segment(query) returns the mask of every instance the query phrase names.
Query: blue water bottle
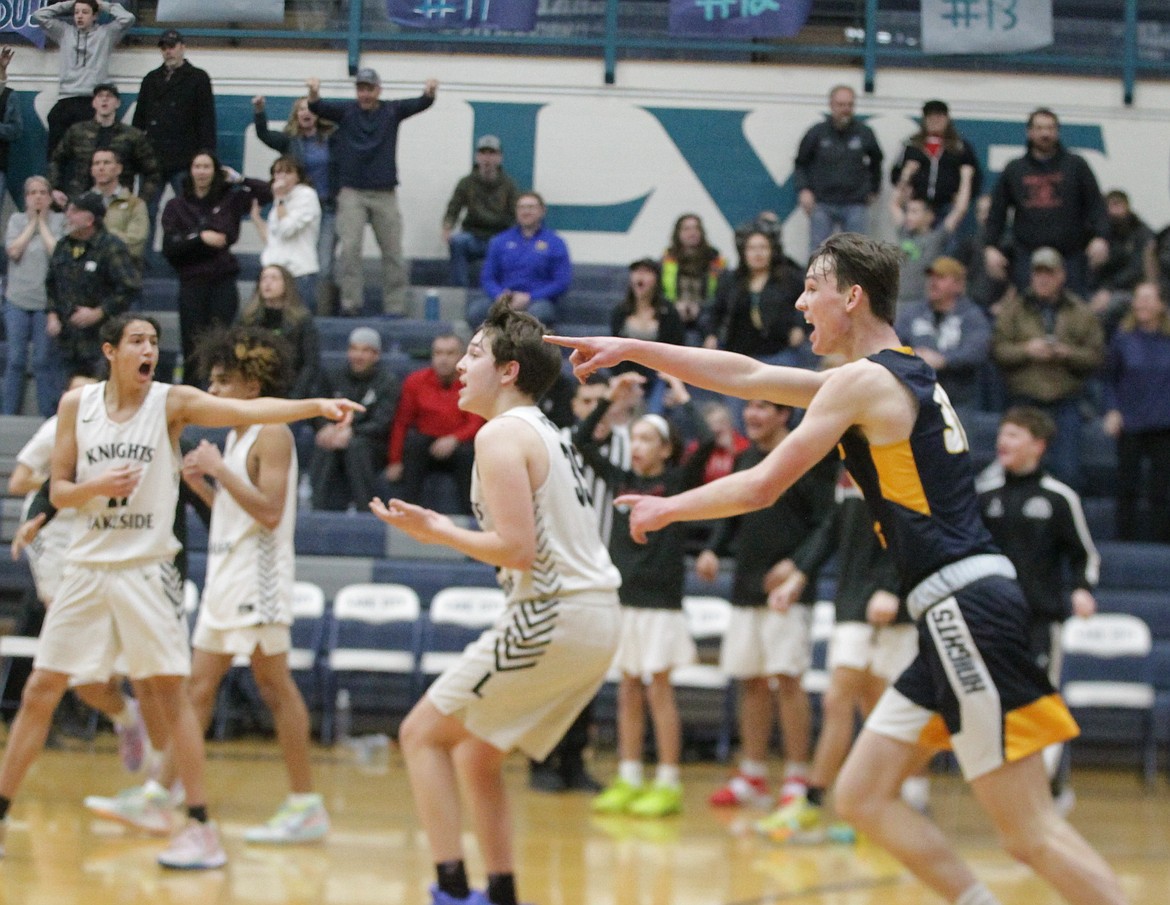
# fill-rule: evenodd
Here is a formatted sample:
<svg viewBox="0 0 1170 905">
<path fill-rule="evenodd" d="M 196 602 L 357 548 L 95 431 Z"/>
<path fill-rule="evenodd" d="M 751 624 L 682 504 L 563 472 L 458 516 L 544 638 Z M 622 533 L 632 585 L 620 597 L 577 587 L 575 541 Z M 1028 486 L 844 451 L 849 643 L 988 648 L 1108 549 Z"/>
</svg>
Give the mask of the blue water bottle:
<svg viewBox="0 0 1170 905">
<path fill-rule="evenodd" d="M 425 298 L 424 316 L 427 321 L 438 321 L 440 318 L 440 300 L 439 293 L 434 288 L 427 291 Z"/>
</svg>

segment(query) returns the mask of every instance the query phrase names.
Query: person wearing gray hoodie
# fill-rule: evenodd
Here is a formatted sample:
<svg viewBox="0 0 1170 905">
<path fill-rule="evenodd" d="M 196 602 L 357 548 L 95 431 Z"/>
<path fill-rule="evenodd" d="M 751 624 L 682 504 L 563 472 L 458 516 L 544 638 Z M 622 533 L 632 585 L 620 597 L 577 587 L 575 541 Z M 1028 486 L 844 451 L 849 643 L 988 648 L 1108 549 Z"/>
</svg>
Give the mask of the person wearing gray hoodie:
<svg viewBox="0 0 1170 905">
<path fill-rule="evenodd" d="M 68 126 L 89 119 L 93 114 L 91 103 L 96 85 L 109 82 L 109 65 L 112 48 L 136 21 L 136 16 L 118 3 L 105 0 L 63 0 L 34 11 L 31 18 L 59 46 L 59 89 L 58 100 L 48 114 L 48 135 L 45 159 L 49 159 Z M 102 11 L 110 13 L 111 21 L 100 25 L 96 19 Z"/>
</svg>

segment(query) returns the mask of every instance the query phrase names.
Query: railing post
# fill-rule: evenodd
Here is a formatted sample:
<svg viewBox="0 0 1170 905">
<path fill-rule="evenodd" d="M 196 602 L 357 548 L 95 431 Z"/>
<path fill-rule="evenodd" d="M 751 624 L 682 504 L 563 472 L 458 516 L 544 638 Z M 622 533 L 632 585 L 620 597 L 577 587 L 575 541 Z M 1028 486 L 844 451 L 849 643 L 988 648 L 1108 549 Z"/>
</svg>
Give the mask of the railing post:
<svg viewBox="0 0 1170 905">
<path fill-rule="evenodd" d="M 1125 0 L 1125 20 L 1123 38 L 1123 98 L 1126 106 L 1131 106 L 1133 102 L 1135 89 L 1137 64 L 1137 13 L 1138 0 Z"/>
<path fill-rule="evenodd" d="M 616 62 L 618 19 L 618 0 L 607 0 L 606 7 L 604 43 L 604 82 L 608 85 L 614 84 L 616 76 Z"/>
<path fill-rule="evenodd" d="M 347 43 L 348 69 L 350 76 L 355 75 L 359 66 L 361 49 L 360 43 L 361 35 L 361 27 L 363 16 L 363 0 L 349 0 L 349 17 Z"/>
<path fill-rule="evenodd" d="M 871 95 L 875 89 L 877 54 L 877 30 L 878 0 L 866 0 L 864 60 L 864 92 Z"/>
</svg>

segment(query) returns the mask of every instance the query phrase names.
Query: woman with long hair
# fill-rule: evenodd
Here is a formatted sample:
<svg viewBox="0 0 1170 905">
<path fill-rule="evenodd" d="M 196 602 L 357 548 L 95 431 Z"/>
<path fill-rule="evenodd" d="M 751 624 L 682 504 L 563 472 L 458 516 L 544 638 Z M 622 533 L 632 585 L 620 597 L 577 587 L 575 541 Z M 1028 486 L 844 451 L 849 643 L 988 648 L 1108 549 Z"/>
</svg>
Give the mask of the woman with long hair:
<svg viewBox="0 0 1170 905">
<path fill-rule="evenodd" d="M 714 298 L 719 278 L 726 267 L 726 262 L 718 250 L 709 244 L 701 218 L 693 213 L 685 213 L 676 220 L 672 233 L 669 247 L 664 251 L 661 267 L 661 282 L 664 297 L 674 305 L 686 330 L 698 330 L 701 314 Z"/>
<path fill-rule="evenodd" d="M 320 337 L 311 313 L 297 291 L 295 280 L 287 269 L 280 265 L 266 265 L 261 270 L 254 294 L 241 313 L 239 320 L 242 325 L 263 327 L 282 337 L 291 349 L 291 365 L 294 377 L 288 396 L 295 399 L 308 398 L 316 391 L 320 370 Z"/>
<path fill-rule="evenodd" d="M 1139 529 L 1139 508 L 1144 495 L 1153 541 L 1170 544 L 1170 318 L 1163 289 L 1157 283 L 1147 282 L 1136 286 L 1130 312 L 1122 321 L 1110 344 L 1105 367 L 1107 412 L 1104 419 L 1104 430 L 1118 443 L 1117 512 L 1117 536 L 1123 540 L 1147 539 Z M 1143 477 L 1143 464 L 1148 464 L 1148 473 Z"/>
<path fill-rule="evenodd" d="M 194 155 L 179 194 L 168 202 L 162 214 L 163 254 L 178 273 L 181 346 L 185 362 L 190 362 L 198 335 L 214 324 L 229 326 L 235 318 L 240 304 L 236 282 L 241 265 L 229 249 L 238 240 L 241 220 L 250 214 L 253 200 L 265 205 L 273 199 L 267 182 L 246 178 L 223 166 L 211 150 L 201 150 Z M 197 381 L 194 369 L 186 366 L 184 382 L 192 385 Z"/>
<path fill-rule="evenodd" d="M 261 215 L 259 200 L 253 200 L 252 220 L 264 244 L 260 259 L 261 265 L 278 264 L 286 268 L 294 277 L 299 295 L 312 312 L 316 310 L 319 267 L 317 243 L 322 213 L 317 193 L 308 182 L 307 172 L 301 163 L 289 154 L 278 158 L 271 166 L 271 189 L 274 200 L 266 219 Z"/>
<path fill-rule="evenodd" d="M 720 348 L 773 362 L 779 356 L 784 356 L 789 364 L 797 363 L 795 354 L 805 342 L 804 318 L 794 307 L 803 290 L 803 275 L 797 265 L 785 256 L 775 232 L 753 227 L 736 237 L 740 260 L 734 273 L 725 275 L 716 294 L 705 344 L 709 348 Z"/>
<path fill-rule="evenodd" d="M 306 303 L 325 314 L 332 310 L 336 289 L 332 281 L 334 253 L 336 241 L 336 198 L 337 188 L 331 156 L 331 144 L 336 125 L 331 121 L 318 117 L 308 106 L 308 98 L 303 96 L 294 101 L 287 123 L 279 133 L 271 131 L 265 114 L 266 99 L 259 95 L 252 99 L 256 134 L 260 141 L 280 154 L 292 157 L 302 165 L 308 177 L 306 181 L 316 190 L 321 210 L 320 228 L 317 240 L 318 279 L 316 299 L 306 298 Z"/>
<path fill-rule="evenodd" d="M 676 310 L 663 295 L 658 263 L 648 257 L 630 263 L 628 284 L 624 299 L 612 308 L 610 322 L 612 335 L 630 337 L 685 345 L 685 330 Z M 627 371 L 636 371 L 645 377 L 644 389 L 652 411 L 661 411 L 661 394 L 654 392 L 659 379 L 654 371 L 639 365 L 624 363 L 612 370 L 615 375 Z"/>
<path fill-rule="evenodd" d="M 924 103 L 920 129 L 905 141 L 902 152 L 891 171 L 891 180 L 903 201 L 915 198 L 928 202 L 936 213 L 937 222 L 949 224 L 950 233 L 955 234 L 966 215 L 972 200 L 978 196 L 981 186 L 981 173 L 972 146 L 959 134 L 950 117 L 948 105 L 940 100 L 931 100 Z"/>
</svg>

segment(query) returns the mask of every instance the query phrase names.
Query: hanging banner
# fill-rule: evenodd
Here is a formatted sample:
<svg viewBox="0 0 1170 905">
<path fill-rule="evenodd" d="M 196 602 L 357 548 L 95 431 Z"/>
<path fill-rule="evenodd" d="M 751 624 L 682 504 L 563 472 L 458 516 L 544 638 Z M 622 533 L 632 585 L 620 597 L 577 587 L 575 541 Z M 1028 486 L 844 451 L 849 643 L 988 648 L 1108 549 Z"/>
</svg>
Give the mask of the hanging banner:
<svg viewBox="0 0 1170 905">
<path fill-rule="evenodd" d="M 921 0 L 921 32 L 923 52 L 929 54 L 986 54 L 1024 52 L 1048 46 L 1053 43 L 1053 25 L 1052 0 Z"/>
<path fill-rule="evenodd" d="M 536 23 L 538 0 L 386 0 L 388 17 L 396 24 L 406 27 L 439 30 L 488 29 L 521 32 L 533 31 Z"/>
<path fill-rule="evenodd" d="M 164 23 L 282 23 L 284 19 L 285 0 L 158 0 L 156 22 Z"/>
<path fill-rule="evenodd" d="M 20 35 L 36 47 L 41 48 L 45 47 L 45 35 L 39 27 L 31 24 L 31 17 L 33 12 L 48 4 L 51 0 L 0 0 L 0 33 L 15 33 Z"/>
<path fill-rule="evenodd" d="M 794 36 L 802 29 L 809 15 L 813 0 L 670 0 L 669 31 L 671 35 L 697 37 L 723 37 L 740 39 Z"/>
</svg>

